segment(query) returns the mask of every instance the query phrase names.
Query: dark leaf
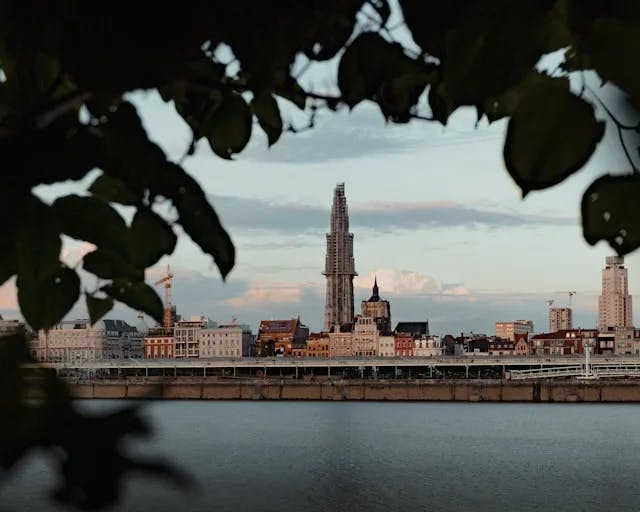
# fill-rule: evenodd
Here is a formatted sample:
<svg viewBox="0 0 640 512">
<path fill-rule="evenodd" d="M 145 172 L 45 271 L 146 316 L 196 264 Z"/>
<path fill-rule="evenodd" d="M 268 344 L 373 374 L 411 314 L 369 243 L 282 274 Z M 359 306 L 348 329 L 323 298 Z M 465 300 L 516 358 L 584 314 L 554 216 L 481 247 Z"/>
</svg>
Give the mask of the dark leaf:
<svg viewBox="0 0 640 512">
<path fill-rule="evenodd" d="M 279 138 L 282 132 L 283 124 L 278 105 L 274 97 L 269 92 L 263 92 L 256 95 L 251 102 L 251 108 L 261 127 L 267 135 L 269 146 L 273 145 Z"/>
<path fill-rule="evenodd" d="M 484 103 L 481 110 L 487 117 L 490 123 L 503 118 L 512 116 L 516 111 L 523 99 L 526 99 L 527 94 L 537 87 L 553 87 L 555 83 L 556 87 L 568 89 L 567 77 L 557 78 L 553 78 L 545 74 L 534 72 L 528 75 L 519 83 L 499 96 L 487 99 Z"/>
<path fill-rule="evenodd" d="M 312 21 L 315 32 L 310 45 L 304 52 L 309 59 L 320 61 L 332 59 L 342 49 L 352 34 L 356 20 L 356 14 L 362 6 L 363 0 L 334 0 L 325 3 L 324 9 L 317 11 L 319 15 Z M 371 4 L 380 17 L 381 27 L 385 24 L 390 13 L 389 6 L 386 0 L 371 0 Z"/>
<path fill-rule="evenodd" d="M 560 182 L 578 170 L 587 162 L 604 133 L 604 123 L 595 119 L 592 105 L 571 93 L 566 82 L 559 83 L 554 81 L 538 85 L 529 89 L 520 102 L 509 122 L 504 149 L 504 158 L 507 169 L 525 195 L 530 191 L 544 189 Z"/>
<path fill-rule="evenodd" d="M 83 259 L 83 268 L 87 271 L 101 278 L 106 279 L 127 278 L 135 280 L 142 280 L 144 277 L 144 271 L 135 267 L 131 264 L 119 253 L 103 249 L 98 249 L 85 255 Z"/>
<path fill-rule="evenodd" d="M 17 283 L 19 304 L 26 321 L 33 329 L 48 329 L 60 321 L 76 302 L 80 292 L 80 280 L 75 270 L 65 267 L 61 267 L 58 271 L 39 280 L 29 279 L 18 273 Z"/>
<path fill-rule="evenodd" d="M 186 232 L 200 247 L 203 251 L 211 255 L 224 277 L 233 268 L 235 253 L 229 236 L 220 223 L 218 218 L 198 183 L 178 165 L 167 161 L 162 151 L 148 139 L 134 107 L 128 103 L 123 103 L 111 117 L 105 132 L 105 137 L 110 145 L 105 164 L 108 172 L 122 180 L 132 180 L 137 188 L 149 189 L 152 199 L 158 195 L 171 199 L 179 214 L 178 222 L 183 226 Z M 136 163 L 134 168 L 132 161 Z"/>
<path fill-rule="evenodd" d="M 61 249 L 60 231 L 50 207 L 44 204 L 32 195 L 28 204 L 21 215 L 21 221 L 16 233 L 15 244 L 15 261 L 18 277 L 25 281 L 39 281 L 59 271 L 60 267 L 59 260 Z"/>
<path fill-rule="evenodd" d="M 163 306 L 161 300 L 153 289 L 143 282 L 124 279 L 114 279 L 113 283 L 102 287 L 101 290 L 111 297 L 120 302 L 122 302 L 134 309 L 146 313 L 160 323 L 163 318 Z"/>
<path fill-rule="evenodd" d="M 251 111 L 244 99 L 238 94 L 232 94 L 225 97 L 221 105 L 202 127 L 203 134 L 206 136 L 213 151 L 219 156 L 226 159 L 230 159 L 232 155 L 243 150 L 250 138 L 252 127 L 252 116 Z"/>
<path fill-rule="evenodd" d="M 235 250 L 229 235 L 221 224 L 217 215 L 211 206 L 199 185 L 180 168 L 176 166 L 171 168 L 170 173 L 179 183 L 171 197 L 179 215 L 178 221 L 196 244 L 206 253 L 211 255 L 219 269 L 223 278 L 228 274 L 233 267 L 235 259 Z"/>
<path fill-rule="evenodd" d="M 89 191 L 96 197 L 106 202 L 115 202 L 126 205 L 137 205 L 141 203 L 142 199 L 142 191 L 136 192 L 129 186 L 122 181 L 105 174 L 103 174 L 94 181 L 89 188 Z"/>
<path fill-rule="evenodd" d="M 405 21 L 412 34 L 414 40 L 425 52 L 442 59 L 446 52 L 446 37 L 448 33 L 454 30 L 469 8 L 477 0 L 452 0 L 448 1 L 432 0 L 400 0 L 400 5 L 402 9 Z"/>
<path fill-rule="evenodd" d="M 92 326 L 113 308 L 114 302 L 112 298 L 98 298 L 94 297 L 88 293 L 86 293 L 86 302 L 89 315 Z"/>
<path fill-rule="evenodd" d="M 637 12 L 635 18 L 616 19 L 612 18 L 600 18 L 595 20 L 581 49 L 582 57 L 585 61 L 582 66 L 595 69 L 602 79 L 613 82 L 640 101 L 640 77 L 634 64 L 640 51 L 640 42 L 638 35 L 640 28 L 640 20 Z"/>
<path fill-rule="evenodd" d="M 298 83 L 295 79 L 288 77 L 283 84 L 277 87 L 274 92 L 279 96 L 290 101 L 300 109 L 304 109 L 306 106 L 306 101 L 307 97 L 306 92 Z"/>
<path fill-rule="evenodd" d="M 411 108 L 415 105 L 431 78 L 432 66 L 410 58 L 404 52 L 402 47 L 396 43 L 390 43 L 375 33 L 367 32 L 359 35 L 347 48 L 341 58 L 338 70 L 338 85 L 346 103 L 352 107 L 367 98 L 377 102 L 386 117 L 398 121 L 407 121 Z"/>
<path fill-rule="evenodd" d="M 0 286 L 3 284 L 12 276 L 17 273 L 17 265 L 14 254 L 13 250 L 6 248 L 6 252 L 0 255 Z"/>
<path fill-rule="evenodd" d="M 129 232 L 129 245 L 130 261 L 137 267 L 143 269 L 152 265 L 158 261 L 163 255 L 172 253 L 177 242 L 177 238 L 173 230 L 169 224 L 158 215 L 149 209 L 139 207 L 133 219 Z"/>
<path fill-rule="evenodd" d="M 640 247 L 640 208 L 638 208 L 638 199 L 640 195 L 640 174 L 617 176 L 607 175 L 599 178 L 590 185 L 583 196 L 581 206 L 584 239 L 593 246 L 600 240 L 606 240 L 621 257 Z"/>
<path fill-rule="evenodd" d="M 127 227 L 121 216 L 109 205 L 93 197 L 82 197 L 75 195 L 69 195 L 56 200 L 53 205 L 53 209 L 62 226 L 64 233 L 74 238 L 91 242 L 97 246 L 113 250 L 126 247 L 127 233 Z"/>
</svg>

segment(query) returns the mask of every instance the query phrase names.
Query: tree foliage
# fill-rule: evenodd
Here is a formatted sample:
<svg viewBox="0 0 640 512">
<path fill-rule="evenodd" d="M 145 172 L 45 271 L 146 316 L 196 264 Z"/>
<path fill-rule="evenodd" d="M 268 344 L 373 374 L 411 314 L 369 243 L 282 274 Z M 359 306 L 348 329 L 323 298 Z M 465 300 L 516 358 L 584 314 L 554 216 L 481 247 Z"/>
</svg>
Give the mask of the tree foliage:
<svg viewBox="0 0 640 512">
<path fill-rule="evenodd" d="M 509 117 L 504 149 L 505 166 L 524 194 L 553 186 L 583 167 L 603 137 L 604 124 L 594 116 L 594 96 L 570 88 L 568 74 L 593 70 L 604 80 L 616 84 L 637 106 L 640 85 L 633 61 L 638 44 L 634 35 L 640 26 L 640 7 L 633 0 L 610 2 L 574 0 L 457 0 L 400 0 L 401 15 L 408 29 L 404 41 L 390 25 L 391 6 L 384 0 L 313 0 L 302 2 L 188 2 L 177 9 L 148 9 L 147 4 L 117 2 L 102 10 L 70 0 L 47 3 L 9 0 L 0 4 L 0 152 L 6 165 L 2 220 L 6 225 L 0 280 L 17 274 L 20 307 L 33 327 L 49 327 L 67 312 L 80 292 L 74 269 L 63 268 L 58 256 L 61 234 L 97 245 L 82 266 L 103 280 L 115 280 L 120 286 L 105 283 L 98 291 L 86 291 L 88 299 L 114 298 L 140 308 L 160 320 L 158 302 L 145 299 L 144 270 L 175 249 L 173 224 L 152 211 L 158 200 L 170 200 L 178 214 L 177 223 L 216 263 L 223 277 L 233 268 L 235 249 L 198 183 L 150 141 L 134 107 L 123 98 L 128 91 L 157 88 L 165 101 L 171 102 L 193 132 L 193 143 L 205 138 L 216 155 L 226 159 L 243 150 L 256 126 L 266 133 L 269 145 L 276 143 L 285 128 L 280 110 L 286 99 L 301 109 L 352 107 L 365 100 L 376 102 L 387 121 L 402 123 L 418 118 L 444 123 L 458 107 L 472 106 L 491 122 Z M 590 244 L 605 238 L 621 254 L 637 248 L 638 209 L 625 208 L 629 215 L 617 221 L 618 232 L 602 235 L 592 214 L 583 216 L 585 238 Z M 294 74 L 296 59 L 310 62 L 336 60 L 338 94 L 328 95 L 302 89 Z M 78 179 L 96 167 L 103 172 L 84 197 L 66 196 L 48 206 L 30 192 L 35 185 Z M 542 56 L 564 48 L 566 57 L 558 73 L 552 74 L 536 69 Z M 112 205 L 131 205 L 138 211 L 129 226 Z M 93 314 L 106 313 L 112 301 L 91 302 Z M 618 179 L 637 192 L 639 179 L 636 173 Z M 615 202 L 608 186 L 600 192 L 599 206 Z M 224 45 L 233 61 L 223 61 L 218 50 Z M 410 35 L 420 50 L 405 47 Z"/>
<path fill-rule="evenodd" d="M 180 2 L 170 8 L 144 2 L 112 2 L 102 5 L 72 0 L 1 0 L 0 5 L 0 143 L 4 181 L 0 191 L 0 285 L 15 274 L 21 311 L 32 328 L 48 328 L 63 318 L 83 291 L 92 322 L 107 314 L 116 299 L 161 320 L 162 307 L 156 292 L 144 283 L 144 270 L 175 249 L 177 224 L 214 261 L 223 277 L 234 267 L 234 245 L 198 183 L 149 139 L 135 108 L 125 94 L 140 89 L 157 89 L 165 102 L 171 102 L 192 131 L 193 140 L 186 154 L 192 154 L 198 140 L 205 139 L 215 154 L 227 160 L 243 150 L 257 126 L 266 134 L 269 146 L 277 142 L 284 130 L 296 131 L 282 121 L 281 107 L 301 109 L 312 118 L 317 108 L 351 108 L 365 100 L 377 104 L 386 121 L 404 123 L 417 119 L 444 124 L 459 107 L 472 107 L 490 122 L 508 118 L 504 155 L 506 169 L 524 193 L 553 186 L 583 168 L 602 139 L 605 125 L 595 115 L 594 104 L 599 103 L 620 136 L 620 148 L 628 157 L 630 170 L 596 179 L 582 199 L 582 221 L 585 240 L 592 245 L 604 239 L 622 256 L 640 246 L 639 174 L 636 166 L 638 119 L 624 125 L 590 88 L 571 88 L 569 78 L 591 71 L 623 91 L 632 114 L 640 105 L 640 75 L 634 61 L 640 49 L 640 3 L 635 0 L 398 0 L 402 26 L 390 26 L 392 10 L 388 0 L 305 0 Z M 60 262 L 61 235 L 92 243 L 97 247 L 83 258 L 82 268 L 99 279 L 97 290 L 82 290 L 77 271 Z M 300 64 L 334 60 L 338 68 L 335 93 L 305 90 L 299 82 Z M 95 168 L 103 171 L 83 196 L 70 195 L 45 205 L 31 190 L 39 185 L 80 179 Z M 536 67 L 542 56 L 563 49 L 564 61 L 551 73 Z M 157 214 L 156 204 L 169 201 L 177 215 L 171 221 Z M 134 207 L 136 214 L 127 224 L 114 205 Z"/>
</svg>

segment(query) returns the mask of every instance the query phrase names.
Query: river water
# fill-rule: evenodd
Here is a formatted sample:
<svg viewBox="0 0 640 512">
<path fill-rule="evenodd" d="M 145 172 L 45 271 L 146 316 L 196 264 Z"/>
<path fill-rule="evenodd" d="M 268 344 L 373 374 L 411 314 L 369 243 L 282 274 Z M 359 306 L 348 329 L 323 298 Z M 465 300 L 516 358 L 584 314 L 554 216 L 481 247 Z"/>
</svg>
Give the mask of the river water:
<svg viewBox="0 0 640 512">
<path fill-rule="evenodd" d="M 129 478 L 117 511 L 276 511 L 280 512 L 359 511 L 557 511 L 640 511 L 640 405 L 600 404 L 408 403 L 336 402 L 234 402 L 168 401 L 147 403 L 144 410 L 157 429 L 152 440 L 135 447 L 139 451 L 165 455 L 197 477 L 198 489 L 185 493 L 164 482 L 141 477 Z M 41 456 L 33 455 L 0 489 L 0 511 L 67 510 L 53 507 L 46 497 L 47 488 L 55 482 L 54 475 Z M 82 408 L 103 409 L 118 406 L 118 402 L 82 402 Z"/>
</svg>

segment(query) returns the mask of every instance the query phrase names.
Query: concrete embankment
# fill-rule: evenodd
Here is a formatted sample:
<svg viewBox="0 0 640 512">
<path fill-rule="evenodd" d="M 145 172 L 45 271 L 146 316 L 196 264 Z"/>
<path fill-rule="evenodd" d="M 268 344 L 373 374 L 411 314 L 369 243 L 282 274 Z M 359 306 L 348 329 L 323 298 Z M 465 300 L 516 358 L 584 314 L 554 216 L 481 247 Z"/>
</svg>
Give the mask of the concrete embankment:
<svg viewBox="0 0 640 512">
<path fill-rule="evenodd" d="M 544 381 L 472 380 L 435 380 L 387 381 L 365 380 L 299 381 L 283 380 L 187 380 L 180 379 L 155 382 L 117 381 L 102 381 L 70 383 L 71 394 L 76 398 L 97 399 L 180 399 L 215 400 L 328 400 L 418 401 L 567 402 L 640 402 L 640 382 L 615 380 L 609 381 Z"/>
</svg>

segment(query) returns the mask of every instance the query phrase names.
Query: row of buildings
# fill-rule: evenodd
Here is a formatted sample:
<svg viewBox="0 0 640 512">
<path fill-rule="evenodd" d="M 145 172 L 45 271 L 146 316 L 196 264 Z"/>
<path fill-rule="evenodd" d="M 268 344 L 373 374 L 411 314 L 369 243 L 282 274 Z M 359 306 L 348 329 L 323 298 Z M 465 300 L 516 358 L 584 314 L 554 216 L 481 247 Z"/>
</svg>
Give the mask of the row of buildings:
<svg viewBox="0 0 640 512">
<path fill-rule="evenodd" d="M 572 308 L 549 308 L 549 332 L 535 335 L 531 320 L 497 321 L 494 336 L 471 333 L 441 337 L 430 335 L 428 321 L 400 322 L 392 329 L 390 301 L 381 299 L 376 279 L 370 299 L 362 301 L 359 314 L 354 311 L 353 279 L 356 275 L 353 246 L 354 236 L 349 230 L 348 208 L 343 184 L 338 184 L 334 191 L 329 232 L 326 236 L 326 254 L 323 274 L 326 278 L 326 292 L 323 331 L 313 334 L 299 319 L 263 320 L 255 336 L 247 324 L 218 324 L 200 316 L 179 320 L 167 293 L 164 324 L 147 329 L 141 316 L 133 327 L 122 320 L 102 320 L 91 326 L 88 320 L 65 321 L 48 331 L 39 333 L 38 338 L 32 342 L 32 355 L 36 360 L 66 362 L 135 358 L 163 359 L 262 356 L 323 358 L 328 357 L 423 357 L 447 355 L 561 355 L 582 354 L 588 345 L 594 353 L 640 354 L 640 339 L 632 321 L 632 299 L 628 291 L 628 277 L 623 258 L 615 256 L 607 257 L 602 274 L 602 293 L 599 299 L 598 329 L 573 329 Z M 168 268 L 167 276 L 155 284 L 164 283 L 168 291 L 173 276 Z"/>
</svg>

